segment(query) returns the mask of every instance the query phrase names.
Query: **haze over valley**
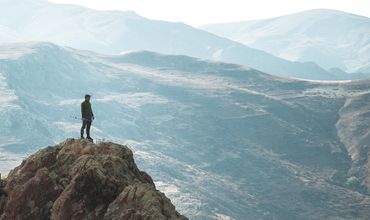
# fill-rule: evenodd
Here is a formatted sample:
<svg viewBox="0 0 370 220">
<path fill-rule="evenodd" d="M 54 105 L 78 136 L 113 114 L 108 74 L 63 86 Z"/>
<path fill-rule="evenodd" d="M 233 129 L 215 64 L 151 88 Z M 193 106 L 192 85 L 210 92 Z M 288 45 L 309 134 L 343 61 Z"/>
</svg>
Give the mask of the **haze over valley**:
<svg viewBox="0 0 370 220">
<path fill-rule="evenodd" d="M 207 25 L 198 29 L 187 24 L 147 19 L 131 11 L 100 11 L 74 5 L 61 5 L 44 1 L 16 0 L 0 0 L 0 172 L 3 176 L 40 148 L 54 145 L 68 138 L 79 138 L 81 105 L 84 94 L 92 94 L 91 101 L 95 116 L 91 133 L 97 142 L 107 140 L 127 145 L 133 152 L 138 167 L 152 177 L 157 188 L 169 198 L 179 212 L 190 219 L 334 219 L 370 219 L 369 132 L 370 85 L 368 64 L 369 52 L 369 18 L 331 10 L 313 10 L 266 20 Z"/>
</svg>

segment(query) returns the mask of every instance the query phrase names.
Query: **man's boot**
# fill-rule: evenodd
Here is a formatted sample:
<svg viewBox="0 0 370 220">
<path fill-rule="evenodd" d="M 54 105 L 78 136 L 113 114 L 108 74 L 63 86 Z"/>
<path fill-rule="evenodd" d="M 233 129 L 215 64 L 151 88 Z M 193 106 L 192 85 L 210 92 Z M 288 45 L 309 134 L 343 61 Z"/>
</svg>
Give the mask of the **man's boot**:
<svg viewBox="0 0 370 220">
<path fill-rule="evenodd" d="M 91 142 L 93 142 L 93 139 L 89 136 L 86 138 Z"/>
</svg>

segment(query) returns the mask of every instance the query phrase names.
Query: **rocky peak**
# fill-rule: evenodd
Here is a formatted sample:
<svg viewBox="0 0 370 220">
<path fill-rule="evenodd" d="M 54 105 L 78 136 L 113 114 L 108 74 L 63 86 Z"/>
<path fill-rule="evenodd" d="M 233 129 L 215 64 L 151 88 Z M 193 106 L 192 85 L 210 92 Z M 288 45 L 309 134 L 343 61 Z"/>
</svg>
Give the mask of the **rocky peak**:
<svg viewBox="0 0 370 220">
<path fill-rule="evenodd" d="M 12 170 L 6 178 L 0 182 L 0 220 L 11 219 L 53 219 L 57 220 L 72 219 L 78 220 L 83 219 L 95 220 L 102 219 L 157 219 L 187 219 L 176 211 L 170 200 L 162 193 L 156 189 L 151 177 L 138 169 L 134 161 L 132 152 L 128 147 L 108 142 L 101 143 L 97 145 L 84 140 L 69 139 L 55 146 L 42 149 L 23 161 L 21 165 Z"/>
</svg>

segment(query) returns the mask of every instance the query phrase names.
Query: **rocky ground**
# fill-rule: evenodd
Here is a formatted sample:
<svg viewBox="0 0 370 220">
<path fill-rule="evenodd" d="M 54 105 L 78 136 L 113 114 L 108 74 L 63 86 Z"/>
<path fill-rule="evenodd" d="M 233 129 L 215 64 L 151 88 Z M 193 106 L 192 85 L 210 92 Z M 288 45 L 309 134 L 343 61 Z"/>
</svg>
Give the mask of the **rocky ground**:
<svg viewBox="0 0 370 220">
<path fill-rule="evenodd" d="M 53 147 L 48 147 L 38 151 L 22 162 L 22 164 L 10 172 L 6 179 L 1 180 L 0 195 L 0 220 L 13 219 L 76 219 L 89 219 L 93 220 L 106 219 L 188 219 L 176 211 L 170 200 L 162 193 L 157 190 L 150 176 L 138 169 L 134 161 L 132 151 L 127 147 L 112 143 L 103 143 L 96 145 L 85 140 L 68 139 L 62 143 Z"/>
</svg>

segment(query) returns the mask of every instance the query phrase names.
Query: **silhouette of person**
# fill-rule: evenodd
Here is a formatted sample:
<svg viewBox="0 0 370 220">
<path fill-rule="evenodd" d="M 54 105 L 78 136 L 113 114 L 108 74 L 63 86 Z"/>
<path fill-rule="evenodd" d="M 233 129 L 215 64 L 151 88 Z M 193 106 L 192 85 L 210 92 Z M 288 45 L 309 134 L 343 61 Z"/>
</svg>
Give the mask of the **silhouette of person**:
<svg viewBox="0 0 370 220">
<path fill-rule="evenodd" d="M 84 139 L 84 131 L 86 127 L 86 129 L 87 139 L 91 141 L 93 140 L 90 136 L 90 129 L 92 122 L 94 119 L 94 115 L 92 110 L 90 101 L 91 97 L 92 96 L 87 94 L 85 95 L 85 99 L 81 104 L 82 123 L 81 132 L 81 139 Z"/>
</svg>

